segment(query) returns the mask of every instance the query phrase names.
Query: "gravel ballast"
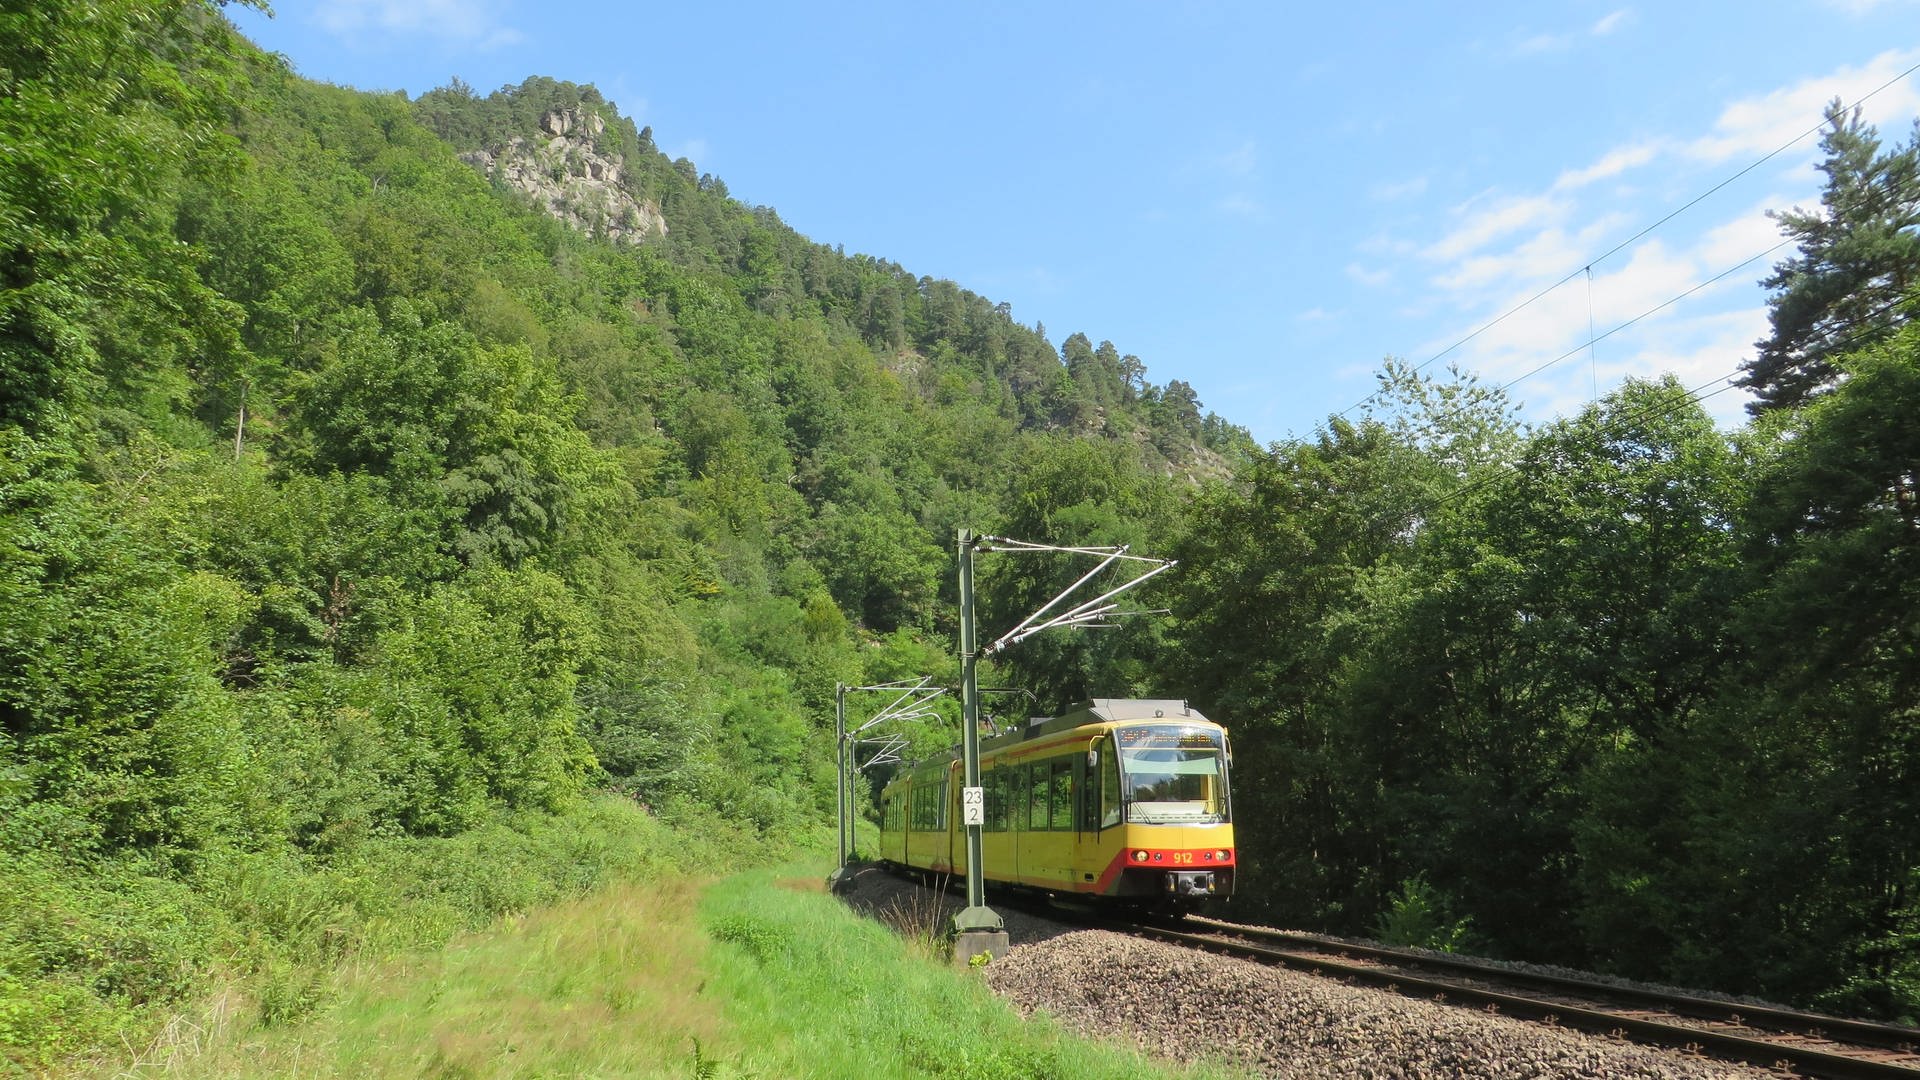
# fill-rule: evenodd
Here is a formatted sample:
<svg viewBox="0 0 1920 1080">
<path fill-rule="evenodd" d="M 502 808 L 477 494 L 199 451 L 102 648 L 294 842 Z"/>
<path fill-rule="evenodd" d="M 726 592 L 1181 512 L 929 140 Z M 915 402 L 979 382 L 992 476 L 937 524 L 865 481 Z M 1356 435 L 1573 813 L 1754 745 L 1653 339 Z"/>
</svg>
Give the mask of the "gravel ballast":
<svg viewBox="0 0 1920 1080">
<path fill-rule="evenodd" d="M 1172 1060 L 1224 1059 L 1274 1078 L 1396 1077 L 1541 1078 L 1776 1078 L 1781 1074 L 1341 983 L 1321 977 L 1102 930 L 1082 929 L 1008 905 L 995 907 L 1006 919 L 1013 950 L 984 970 L 987 984 L 1028 1016 L 1041 1011 L 1084 1037 L 1120 1039 Z M 898 925 L 900 912 L 916 912 L 920 923 L 947 918 L 961 906 L 958 898 L 921 887 L 872 867 L 855 872 L 845 896 L 852 906 Z"/>
</svg>

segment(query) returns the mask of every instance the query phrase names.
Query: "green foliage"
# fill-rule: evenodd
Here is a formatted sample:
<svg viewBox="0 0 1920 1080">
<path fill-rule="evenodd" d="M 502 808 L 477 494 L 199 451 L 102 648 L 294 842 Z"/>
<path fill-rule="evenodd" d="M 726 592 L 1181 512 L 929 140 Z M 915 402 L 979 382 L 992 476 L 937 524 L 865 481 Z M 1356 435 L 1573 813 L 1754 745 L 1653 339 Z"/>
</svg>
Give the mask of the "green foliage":
<svg viewBox="0 0 1920 1080">
<path fill-rule="evenodd" d="M 196 850 L 229 839 L 254 840 L 263 809 L 251 795 L 259 779 L 235 706 L 216 680 L 216 651 L 245 614 L 249 600 L 234 582 L 211 573 L 187 573 L 117 520 L 78 481 L 59 478 L 61 464 L 22 436 L 0 430 L 6 453 L 0 476 L 0 552 L 4 552 L 5 604 L 0 613 L 0 701 L 11 781 L 0 797 L 12 809 L 0 834 L 0 850 L 96 853 L 141 849 L 184 859 Z"/>
<path fill-rule="evenodd" d="M 1832 386 L 1840 374 L 1836 358 L 1881 340 L 1911 318 L 1909 292 L 1920 279 L 1920 141 L 1920 120 L 1908 142 L 1882 151 L 1876 128 L 1863 124 L 1857 106 L 1850 116 L 1837 98 L 1827 106 L 1821 170 L 1828 176 L 1818 212 L 1799 209 L 1771 213 L 1787 237 L 1798 242 L 1798 254 L 1779 263 L 1763 284 L 1775 292 L 1769 299 L 1771 331 L 1747 366 L 1743 384 L 1755 389 L 1754 411 L 1799 406 Z"/>
<path fill-rule="evenodd" d="M 1063 545 L 1129 545 L 1135 555 L 1166 557 L 1180 528 L 1175 517 L 1179 492 L 1171 482 L 1140 472 L 1121 448 L 1093 441 L 1045 441 L 1023 443 L 1012 464 L 1014 499 L 991 531 L 1025 541 Z M 1164 644 L 1154 619 L 1117 617 L 1113 628 L 1051 633 L 1025 641 L 1006 661 L 1015 684 L 1034 691 L 1043 708 L 1055 708 L 1084 698 L 1179 693 L 1160 676 Z M 1092 557 L 1061 555 L 1006 555 L 989 553 L 976 557 L 982 625 L 1013 627 L 1099 564 Z M 1103 591 L 1118 587 L 1145 566 L 1125 562 L 1089 584 Z M 1096 597 L 1100 592 L 1082 592 L 1074 602 Z M 1128 606 L 1138 610 L 1134 596 L 1127 595 Z"/>
<path fill-rule="evenodd" d="M 316 1006 L 321 967 L 371 943 L 430 941 L 475 918 L 543 902 L 642 857 L 612 835 L 658 836 L 651 816 L 603 819 L 587 790 L 605 785 L 708 837 L 716 859 L 810 830 L 832 812 L 829 715 L 836 684 L 951 673 L 952 538 L 961 526 L 1045 543 L 1118 544 L 1183 560 L 1140 604 L 1174 616 L 1032 639 L 996 672 L 1053 704 L 1130 692 L 1191 698 L 1234 729 L 1245 903 L 1288 918 L 1356 931 L 1391 916 L 1440 935 L 1469 921 L 1490 947 L 1899 1014 L 1915 1010 L 1916 717 L 1914 337 L 1889 315 L 1854 355 L 1842 328 L 1903 296 L 1913 153 L 1836 114 L 1828 140 L 1828 214 L 1781 216 L 1804 250 L 1774 281 L 1785 393 L 1805 375 L 1813 404 L 1730 441 L 1673 384 L 1630 384 L 1576 418 L 1526 433 L 1498 391 L 1388 363 L 1383 408 L 1263 453 L 1177 379 L 1155 386 L 1140 359 L 1079 332 L 1059 344 L 958 285 L 813 242 L 656 147 L 592 88 L 538 78 L 482 98 L 460 83 L 414 100 L 305 83 L 248 47 L 206 3 L 36 4 L 0 21 L 0 629 L 0 1047 L 32 1068 L 131 1038 L 234 963 L 277 1022 Z M 455 152 L 505 149 L 558 111 L 570 114 L 670 228 L 638 245 L 610 246 L 496 189 Z M 985 555 L 980 566 L 983 625 L 1009 627 L 1090 567 L 1063 557 Z M 953 1060 L 933 1032 L 905 1044 L 913 1060 Z M 587 814 L 583 847 L 552 833 Z M 1051 1069 L 1045 1054 L 983 1069 Z"/>
<path fill-rule="evenodd" d="M 830 740 L 821 737 L 837 684 L 948 665 L 940 624 L 953 529 L 990 518 L 1020 480 L 1005 470 L 1022 444 L 1048 448 L 1079 381 L 1105 421 L 1072 428 L 1102 443 L 1093 487 L 1074 488 L 1071 454 L 1053 472 L 1064 530 L 1102 522 L 1099 492 L 1129 490 L 1144 463 L 1219 464 L 1189 402 L 1158 442 L 1143 365 L 1104 342 L 1080 374 L 1004 306 L 884 261 L 812 243 L 684 162 L 670 162 L 592 89 L 539 78 L 482 98 L 458 84 L 413 101 L 306 83 L 238 40 L 211 5 L 128 2 L 78 8 L 39 4 L 2 16 L 0 138 L 10 149 L 0 195 L 0 734 L 0 851 L 23 875 L 1 927 L 9 1060 L 44 1062 L 117 1041 L 206 986 L 218 955 L 239 955 L 267 1021 L 293 1021 L 317 1004 L 321 971 L 397 918 L 396 940 L 425 940 L 470 917 L 541 902 L 559 869 L 478 871 L 444 845 L 513 846 L 498 823 L 577 813 L 588 787 L 604 784 L 714 836 L 803 834 L 831 811 Z M 493 187 L 455 154 L 532 137 L 563 112 L 671 227 L 639 248 L 615 248 L 574 233 Z M 92 945 L 121 921 L 147 968 Z M 1094 677 L 1143 681 L 1141 645 Z M 397 890 L 460 891 L 401 911 Z M 446 866 L 385 863 L 428 850 Z M 1171 488 L 1140 497 L 1163 514 Z"/>
<path fill-rule="evenodd" d="M 1132 1051 L 1068 1038 L 1042 1018 L 1019 1019 L 975 977 L 951 971 L 949 962 L 919 953 L 881 922 L 854 917 L 833 897 L 781 888 L 764 872 L 721 881 L 701 897 L 701 922 L 715 944 L 702 968 L 710 996 L 724 1004 L 724 1016 L 745 1047 L 729 1062 L 743 1075 L 974 1077 L 1005 1078 L 1148 1076 L 1161 1067 Z M 1191 1073 L 1213 1075 L 1204 1065 Z"/>
<path fill-rule="evenodd" d="M 273 1025 L 299 1020 L 327 1001 L 334 967 L 347 960 L 441 945 L 457 933 L 615 881 L 660 876 L 690 849 L 738 849 L 738 843 L 717 832 L 672 832 L 625 801 L 599 798 L 560 815 L 511 815 L 455 838 L 374 842 L 323 864 L 282 853 L 224 853 L 203 861 L 188 879 L 148 860 L 133 858 L 95 864 L 81 871 L 46 856 L 27 856 L 0 865 L 0 1068 L 49 1069 L 109 1045 L 143 1047 L 160 1022 L 221 982 L 252 1005 L 226 1023 Z"/>
<path fill-rule="evenodd" d="M 233 143 L 220 126 L 236 103 L 232 32 L 205 0 L 119 0 L 87 6 L 13 6 L 0 16 L 0 145 L 7 148 L 0 186 L 0 380 L 0 423 L 48 431 L 79 421 L 103 422 L 124 408 L 158 420 L 183 383 L 180 369 L 201 348 L 230 336 L 235 314 L 194 273 L 194 250 L 177 242 L 170 229 L 175 193 L 185 177 L 222 172 L 232 165 Z"/>
<path fill-rule="evenodd" d="M 1915 497 L 1920 448 L 1908 418 L 1920 399 L 1920 335 L 1909 326 L 1876 347 L 1838 361 L 1847 378 L 1804 409 L 1764 451 L 1741 531 L 1754 584 L 1733 616 L 1744 654 L 1731 679 L 1747 692 L 1714 715 L 1701 752 L 1719 755 L 1718 766 L 1700 762 L 1697 811 L 1716 825 L 1715 843 L 1701 843 L 1678 879 L 1691 898 L 1736 876 L 1767 900 L 1724 931 L 1777 935 L 1781 948 L 1743 957 L 1714 932 L 1702 945 L 1703 959 L 1734 981 L 1777 987 L 1816 987 L 1830 1007 L 1912 1017 L 1916 1012 L 1914 867 L 1920 865 L 1919 830 L 1920 696 L 1913 660 L 1920 636 L 1913 582 L 1920 539 L 1920 501 Z"/>
<path fill-rule="evenodd" d="M 1420 947 L 1451 953 L 1471 947 L 1473 940 L 1470 918 L 1455 919 L 1449 915 L 1454 903 L 1429 883 L 1422 874 L 1402 881 L 1375 927 L 1375 936 L 1387 945 Z"/>
</svg>

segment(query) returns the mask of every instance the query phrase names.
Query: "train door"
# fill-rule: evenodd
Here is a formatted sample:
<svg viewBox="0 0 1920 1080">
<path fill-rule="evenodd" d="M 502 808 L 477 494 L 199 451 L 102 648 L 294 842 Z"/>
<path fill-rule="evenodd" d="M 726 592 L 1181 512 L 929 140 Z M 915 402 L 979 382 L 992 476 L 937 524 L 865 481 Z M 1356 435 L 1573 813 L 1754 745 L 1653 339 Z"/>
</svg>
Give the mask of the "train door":
<svg viewBox="0 0 1920 1080">
<path fill-rule="evenodd" d="M 894 789 L 887 807 L 888 823 L 885 835 L 887 842 L 883 846 L 883 857 L 900 865 L 906 865 L 907 786 L 903 785 Z"/>
<path fill-rule="evenodd" d="M 964 774 L 961 764 L 957 762 L 948 769 L 946 826 L 947 824 L 947 861 L 957 874 L 966 874 L 968 853 L 962 807 L 964 780 Z"/>
<path fill-rule="evenodd" d="M 1090 886 L 1097 875 L 1087 871 L 1098 848 L 1097 813 L 1098 793 L 1089 782 L 1089 777 L 1097 777 L 1097 768 L 1089 770 L 1090 757 L 1096 756 L 1098 751 L 1083 749 L 1075 753 L 1071 759 L 1070 810 L 1073 831 L 1072 853 L 1067 865 L 1072 891 L 1082 891 Z"/>
<path fill-rule="evenodd" d="M 982 832 L 983 872 L 986 878 L 993 881 L 1010 881 L 1015 879 L 1015 861 L 1016 847 L 1013 833 L 1009 831 L 1009 820 L 1007 790 L 1009 774 L 1013 771 L 998 760 L 984 767 L 981 775 L 984 798 L 984 820 Z"/>
<path fill-rule="evenodd" d="M 1023 763 L 1003 765 L 1000 787 L 1006 809 L 1007 843 L 1006 873 L 1009 880 L 1017 883 L 1025 881 L 1025 851 L 1027 828 L 1027 765 Z"/>
<path fill-rule="evenodd" d="M 1074 868 L 1077 890 L 1093 891 L 1121 848 L 1123 839 L 1120 831 L 1112 828 L 1121 821 L 1119 764 L 1111 736 L 1103 736 L 1093 741 L 1079 756 L 1076 774 L 1077 855 Z"/>
</svg>

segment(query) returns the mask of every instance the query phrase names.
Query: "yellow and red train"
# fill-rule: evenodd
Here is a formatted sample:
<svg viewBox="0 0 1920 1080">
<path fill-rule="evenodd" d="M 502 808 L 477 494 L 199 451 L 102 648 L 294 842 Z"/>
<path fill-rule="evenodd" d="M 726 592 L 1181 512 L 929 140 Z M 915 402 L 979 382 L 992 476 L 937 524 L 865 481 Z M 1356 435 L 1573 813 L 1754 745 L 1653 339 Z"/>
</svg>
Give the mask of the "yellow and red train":
<svg viewBox="0 0 1920 1080">
<path fill-rule="evenodd" d="M 1231 894 L 1236 866 L 1229 781 L 1230 751 L 1226 731 L 1181 700 L 1096 699 L 1080 703 L 1059 717 L 1034 719 L 1023 729 L 982 740 L 980 756 L 985 815 L 982 871 L 987 883 L 1063 894 L 1178 907 Z M 967 866 L 966 830 L 961 824 L 962 764 L 957 750 L 911 766 L 881 792 L 881 859 L 889 864 L 938 873 L 965 873 Z"/>
</svg>

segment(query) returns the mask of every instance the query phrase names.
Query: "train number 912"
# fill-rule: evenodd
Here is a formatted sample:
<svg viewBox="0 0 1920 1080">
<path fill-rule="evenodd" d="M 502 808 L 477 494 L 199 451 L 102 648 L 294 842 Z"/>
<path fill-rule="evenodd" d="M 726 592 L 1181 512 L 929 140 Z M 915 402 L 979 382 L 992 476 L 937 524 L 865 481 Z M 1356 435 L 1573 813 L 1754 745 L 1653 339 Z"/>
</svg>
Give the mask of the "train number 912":
<svg viewBox="0 0 1920 1080">
<path fill-rule="evenodd" d="M 1176 864 L 1192 864 L 1194 861 L 1194 855 L 1190 852 L 1172 852 L 1170 855 L 1171 861 Z"/>
</svg>

